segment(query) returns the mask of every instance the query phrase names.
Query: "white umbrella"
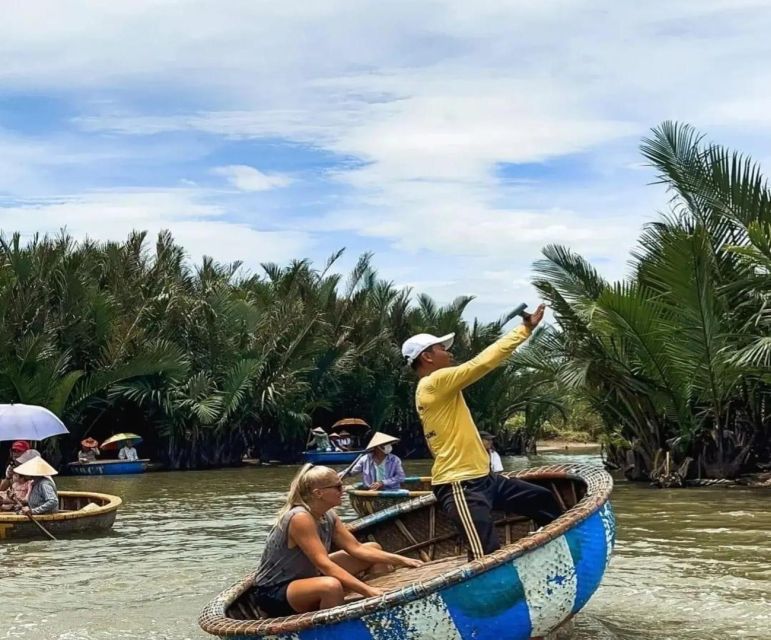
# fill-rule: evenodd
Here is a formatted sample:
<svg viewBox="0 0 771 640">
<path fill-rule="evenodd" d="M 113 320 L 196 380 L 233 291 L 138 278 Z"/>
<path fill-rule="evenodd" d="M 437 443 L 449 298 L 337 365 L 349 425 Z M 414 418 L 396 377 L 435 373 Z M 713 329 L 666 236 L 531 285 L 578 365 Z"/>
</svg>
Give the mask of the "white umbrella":
<svg viewBox="0 0 771 640">
<path fill-rule="evenodd" d="M 0 404 L 0 441 L 22 440 L 37 441 L 58 435 L 69 433 L 68 429 L 56 415 L 49 410 L 41 406 L 20 404 Z"/>
</svg>

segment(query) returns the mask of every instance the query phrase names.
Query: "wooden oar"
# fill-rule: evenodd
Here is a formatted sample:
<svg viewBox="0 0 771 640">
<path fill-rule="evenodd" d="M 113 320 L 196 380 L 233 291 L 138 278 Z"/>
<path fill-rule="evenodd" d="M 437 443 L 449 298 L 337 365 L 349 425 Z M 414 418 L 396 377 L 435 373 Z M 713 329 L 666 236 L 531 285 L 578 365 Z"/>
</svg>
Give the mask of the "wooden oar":
<svg viewBox="0 0 771 640">
<path fill-rule="evenodd" d="M 355 460 L 344 470 L 338 473 L 338 476 L 341 481 L 348 475 L 359 460 L 365 455 L 366 455 L 367 451 L 362 452 L 364 453 L 359 454 Z"/>
<path fill-rule="evenodd" d="M 23 515 L 25 515 L 47 536 L 54 541 L 58 540 L 37 520 L 35 518 L 31 513 L 27 513 Z M 14 501 L 19 505 L 22 506 L 20 501 L 14 497 Z"/>
</svg>

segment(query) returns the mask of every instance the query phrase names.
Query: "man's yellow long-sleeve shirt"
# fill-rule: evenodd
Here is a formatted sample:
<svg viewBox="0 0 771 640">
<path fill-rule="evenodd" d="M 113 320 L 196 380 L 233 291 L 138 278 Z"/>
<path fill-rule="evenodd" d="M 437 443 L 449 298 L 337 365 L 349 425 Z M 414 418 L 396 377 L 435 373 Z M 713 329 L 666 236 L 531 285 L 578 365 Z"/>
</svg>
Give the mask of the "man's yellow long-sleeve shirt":
<svg viewBox="0 0 771 640">
<path fill-rule="evenodd" d="M 509 356 L 523 342 L 530 336 L 531 331 L 528 327 L 520 326 L 499 339 L 469 361 L 457 366 L 440 369 L 420 379 L 416 391 L 416 407 L 422 423 L 425 437 L 435 460 L 432 471 L 432 485 L 445 484 L 484 477 L 490 472 L 489 456 L 483 444 L 462 393 L 463 389 L 477 381 L 494 369 Z"/>
</svg>

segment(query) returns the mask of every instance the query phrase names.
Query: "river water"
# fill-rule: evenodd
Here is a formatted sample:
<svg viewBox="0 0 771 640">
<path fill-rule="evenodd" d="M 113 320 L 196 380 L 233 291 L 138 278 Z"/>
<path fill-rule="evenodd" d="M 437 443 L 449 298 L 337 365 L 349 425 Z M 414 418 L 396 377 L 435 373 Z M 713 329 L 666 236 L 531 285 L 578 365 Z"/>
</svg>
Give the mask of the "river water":
<svg viewBox="0 0 771 640">
<path fill-rule="evenodd" d="M 89 539 L 0 543 L 0 610 L 5 619 L 0 628 L 0 638 L 32 640 L 174 640 L 210 638 L 197 628 L 196 619 L 205 602 L 255 566 L 269 526 L 296 468 L 289 467 L 248 467 L 200 472 L 155 473 L 111 478 L 59 478 L 61 489 L 97 491 L 120 495 L 124 501 L 112 534 Z M 602 585 L 580 617 L 573 640 L 771 640 L 771 490 L 730 487 L 662 491 L 637 484 L 618 482 L 612 497 L 618 520 L 618 543 Z M 597 455 L 548 455 L 503 459 L 507 470 L 570 461 L 599 464 Z M 407 462 L 407 474 L 427 473 L 429 461 Z M 343 508 L 344 519 L 354 513 Z"/>
</svg>

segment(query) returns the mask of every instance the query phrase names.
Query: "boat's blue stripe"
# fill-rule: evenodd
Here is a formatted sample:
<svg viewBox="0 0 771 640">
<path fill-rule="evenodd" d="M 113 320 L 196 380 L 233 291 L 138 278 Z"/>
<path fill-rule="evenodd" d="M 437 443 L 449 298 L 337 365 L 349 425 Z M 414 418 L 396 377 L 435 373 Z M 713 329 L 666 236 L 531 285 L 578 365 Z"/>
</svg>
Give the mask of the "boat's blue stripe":
<svg viewBox="0 0 771 640">
<path fill-rule="evenodd" d="M 300 640 L 333 640 L 372 640 L 373 637 L 366 625 L 360 618 L 356 620 L 350 620 L 338 623 L 331 626 L 324 626 L 308 629 L 301 631 L 297 634 Z"/>
<path fill-rule="evenodd" d="M 576 571 L 577 579 L 576 597 L 572 612 L 577 613 L 588 601 L 597 588 L 604 573 L 607 551 L 605 526 L 599 513 L 596 513 L 565 533 L 568 545 Z"/>
<path fill-rule="evenodd" d="M 516 640 L 526 640 L 530 638 L 532 627 L 523 586 L 516 568 L 509 563 L 442 591 L 441 594 L 453 621 L 463 638 L 473 638 L 477 640 L 500 640 L 503 630 L 507 639 Z"/>
</svg>

